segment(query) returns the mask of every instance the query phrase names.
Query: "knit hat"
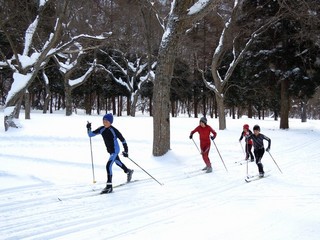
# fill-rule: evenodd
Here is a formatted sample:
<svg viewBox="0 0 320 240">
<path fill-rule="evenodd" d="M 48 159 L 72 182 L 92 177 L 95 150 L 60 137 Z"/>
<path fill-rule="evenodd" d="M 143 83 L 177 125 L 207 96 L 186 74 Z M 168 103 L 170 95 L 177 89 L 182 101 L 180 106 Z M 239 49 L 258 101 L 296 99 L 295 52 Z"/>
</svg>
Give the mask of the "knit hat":
<svg viewBox="0 0 320 240">
<path fill-rule="evenodd" d="M 249 130 L 249 125 L 248 124 L 244 124 L 243 127 L 243 129 L 245 129 Z"/>
<path fill-rule="evenodd" d="M 106 120 L 110 122 L 111 125 L 113 122 L 113 115 L 111 113 L 107 113 L 109 114 L 105 114 L 103 117 L 103 120 Z"/>
<path fill-rule="evenodd" d="M 200 122 L 204 122 L 202 123 L 207 124 L 207 120 L 206 117 L 201 117 Z"/>
</svg>

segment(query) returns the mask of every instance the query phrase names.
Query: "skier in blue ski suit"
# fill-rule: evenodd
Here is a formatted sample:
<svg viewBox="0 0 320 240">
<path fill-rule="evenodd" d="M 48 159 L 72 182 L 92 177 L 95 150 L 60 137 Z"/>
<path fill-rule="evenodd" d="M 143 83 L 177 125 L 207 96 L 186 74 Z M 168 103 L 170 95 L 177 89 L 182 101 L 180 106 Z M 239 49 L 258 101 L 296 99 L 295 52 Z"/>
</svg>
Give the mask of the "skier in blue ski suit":
<svg viewBox="0 0 320 240">
<path fill-rule="evenodd" d="M 117 138 L 121 141 L 124 149 L 123 153 L 122 153 L 124 157 L 128 157 L 128 147 L 125 139 L 119 131 L 119 130 L 112 126 L 113 120 L 113 114 L 109 113 L 103 116 L 103 126 L 100 127 L 93 131 L 91 131 L 91 123 L 87 123 L 87 132 L 89 137 L 93 137 L 100 134 L 103 139 L 108 152 L 110 155 L 109 159 L 106 165 L 107 177 L 107 182 L 106 187 L 102 190 L 101 194 L 105 193 L 109 193 L 113 191 L 112 184 L 112 178 L 113 174 L 112 169 L 113 163 L 115 163 L 121 168 L 122 168 L 127 175 L 127 182 L 131 181 L 133 170 L 127 168 L 123 162 L 119 158 L 120 147 Z"/>
</svg>

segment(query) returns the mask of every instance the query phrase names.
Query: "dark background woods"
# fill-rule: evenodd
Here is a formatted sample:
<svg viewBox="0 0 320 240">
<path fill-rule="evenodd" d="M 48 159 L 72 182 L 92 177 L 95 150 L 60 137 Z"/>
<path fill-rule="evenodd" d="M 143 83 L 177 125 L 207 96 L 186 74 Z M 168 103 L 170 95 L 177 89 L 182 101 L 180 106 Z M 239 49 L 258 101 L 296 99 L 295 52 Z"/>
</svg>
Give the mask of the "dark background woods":
<svg viewBox="0 0 320 240">
<path fill-rule="evenodd" d="M 40 109 L 44 112 L 65 109 L 68 116 L 79 108 L 84 109 L 88 115 L 95 111 L 102 113 L 109 111 L 120 116 L 123 112 L 134 117 L 137 110 L 153 115 L 153 88 L 157 66 L 159 48 L 167 21 L 170 8 L 170 1 L 157 1 L 151 6 L 149 1 L 126 1 L 122 0 L 98 1 L 49 1 L 44 10 L 38 8 L 38 1 L 8 1 L 0 0 L 0 39 L 1 59 L 0 84 L 1 106 L 5 106 L 7 97 L 13 81 L 14 64 L 18 64 L 12 61 L 15 55 L 23 55 L 26 32 L 37 15 L 40 19 L 38 29 L 32 40 L 32 49 L 39 52 L 43 49 L 49 34 L 53 31 L 57 17 L 63 18 L 66 24 L 59 34 L 59 43 L 67 42 L 71 37 L 86 34 L 97 36 L 103 34 L 108 37 L 102 41 L 95 39 L 86 39 L 81 42 L 81 52 L 75 42 L 43 61 L 33 81 L 28 85 L 23 97 L 19 96 L 13 105 L 28 109 Z M 227 48 L 219 63 L 220 75 L 226 74 L 229 62 L 233 56 L 232 47 L 236 51 L 242 49 L 253 30 L 262 22 L 281 13 L 282 17 L 255 39 L 238 64 L 227 83 L 223 86 L 225 113 L 236 118 L 245 115 L 256 117 L 273 116 L 276 120 L 281 114 L 281 109 L 288 108 L 288 116 L 282 114 L 282 118 L 295 117 L 303 120 L 320 118 L 320 94 L 319 90 L 320 74 L 320 44 L 319 3 L 315 1 L 266 1 L 243 1 L 243 6 L 237 13 L 232 33 L 237 35 L 236 42 L 231 34 L 227 36 L 225 44 Z M 217 46 L 226 20 L 231 12 L 233 1 L 221 1 L 217 7 L 204 17 L 189 27 L 181 37 L 176 55 L 170 89 L 170 112 L 173 117 L 183 114 L 196 117 L 204 115 L 218 117 L 216 93 L 206 86 L 203 79 L 214 84 L 211 72 L 212 64 L 212 57 Z M 79 84 L 68 84 L 73 80 L 83 76 L 87 79 Z M 68 63 L 75 63 L 67 70 L 62 68 Z M 24 69 L 26 73 L 32 70 Z"/>
</svg>

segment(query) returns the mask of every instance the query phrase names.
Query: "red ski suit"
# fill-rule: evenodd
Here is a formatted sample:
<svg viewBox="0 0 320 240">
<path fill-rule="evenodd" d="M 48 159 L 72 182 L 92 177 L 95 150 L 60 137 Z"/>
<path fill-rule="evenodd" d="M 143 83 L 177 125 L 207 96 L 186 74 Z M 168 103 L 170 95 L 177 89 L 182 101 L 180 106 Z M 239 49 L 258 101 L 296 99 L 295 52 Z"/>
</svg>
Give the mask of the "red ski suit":
<svg viewBox="0 0 320 240">
<path fill-rule="evenodd" d="M 205 127 L 203 127 L 200 125 L 199 125 L 192 131 L 191 131 L 190 135 L 192 135 L 196 132 L 200 133 L 199 134 L 200 142 L 200 147 L 202 155 L 202 157 L 206 165 L 211 167 L 211 163 L 209 157 L 209 153 L 211 144 L 210 137 L 210 133 L 212 133 L 214 137 L 215 138 L 217 134 L 209 125 L 205 125 Z"/>
</svg>

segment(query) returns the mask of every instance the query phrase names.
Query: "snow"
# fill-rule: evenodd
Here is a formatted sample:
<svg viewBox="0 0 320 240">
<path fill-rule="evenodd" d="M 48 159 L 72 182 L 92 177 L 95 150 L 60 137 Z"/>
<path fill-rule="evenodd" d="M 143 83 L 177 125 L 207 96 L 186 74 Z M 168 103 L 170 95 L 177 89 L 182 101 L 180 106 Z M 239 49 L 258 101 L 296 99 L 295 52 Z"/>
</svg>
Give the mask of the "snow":
<svg viewBox="0 0 320 240">
<path fill-rule="evenodd" d="M 14 80 L 12 84 L 11 88 L 6 99 L 6 103 L 18 92 L 26 86 L 30 80 L 31 76 L 32 78 L 32 73 L 27 73 L 26 75 L 16 72 L 13 73 L 13 78 Z"/>
<path fill-rule="evenodd" d="M 202 10 L 203 7 L 208 5 L 208 2 L 211 0 L 200 0 L 196 2 L 189 10 L 188 15 L 192 15 L 197 13 Z"/>
<path fill-rule="evenodd" d="M 53 114 L 32 113 L 31 120 L 24 120 L 21 114 L 19 129 L 10 128 L 7 133 L 0 125 L 1 164 L 0 173 L 0 233 L 1 239 L 143 239 L 208 239 L 283 240 L 319 239 L 320 231 L 320 136 L 320 127 L 319 120 L 309 120 L 306 124 L 297 119 L 290 119 L 290 130 L 279 130 L 279 122 L 269 119 L 262 120 L 243 118 L 235 120 L 227 118 L 227 130 L 218 131 L 218 120 L 209 118 L 208 122 L 217 132 L 216 144 L 229 172 L 224 167 L 214 145 L 211 145 L 210 155 L 213 166 L 213 173 L 202 173 L 204 164 L 194 143 L 188 138 L 190 131 L 196 127 L 199 119 L 183 117 L 171 118 L 171 150 L 163 157 L 152 157 L 152 118 L 141 114 L 136 117 L 115 117 L 114 124 L 122 133 L 126 139 L 129 147 L 129 157 L 160 182 L 165 185 L 159 184 L 127 158 L 120 157 L 128 167 L 134 169 L 133 179 L 138 181 L 114 189 L 114 193 L 107 195 L 99 195 L 100 190 L 105 186 L 106 177 L 105 164 L 108 158 L 101 136 L 91 138 L 95 178 L 97 182 L 93 184 L 90 144 L 85 127 L 88 120 L 95 129 L 102 124 L 102 116 L 88 116 L 79 111 L 77 115 L 65 117 L 63 113 L 57 112 Z M 283 173 L 282 175 L 267 152 L 264 156 L 263 163 L 266 170 L 271 170 L 269 177 L 246 184 L 246 165 L 238 165 L 233 162 L 244 158 L 242 149 L 238 141 L 244 123 L 251 125 L 260 124 L 262 133 L 272 139 L 271 153 Z M 114 164 L 114 185 L 126 182 L 126 175 Z M 257 174 L 257 166 L 253 163 L 248 163 L 249 174 Z M 198 135 L 194 133 L 194 141 L 199 144 Z M 0 111 L 0 118 L 3 119 L 3 111 Z"/>
</svg>

